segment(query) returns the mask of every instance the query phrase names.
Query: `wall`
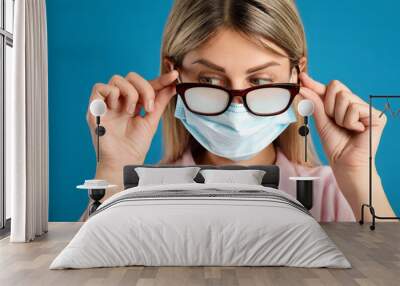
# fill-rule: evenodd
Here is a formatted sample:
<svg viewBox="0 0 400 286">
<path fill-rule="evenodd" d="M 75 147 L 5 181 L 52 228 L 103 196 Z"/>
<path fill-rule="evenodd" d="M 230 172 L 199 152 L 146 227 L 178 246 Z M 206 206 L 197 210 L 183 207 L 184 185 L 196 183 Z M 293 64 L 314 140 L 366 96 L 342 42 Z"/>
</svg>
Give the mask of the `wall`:
<svg viewBox="0 0 400 286">
<path fill-rule="evenodd" d="M 162 31 L 172 0 L 158 0 L 149 1 L 97 0 L 74 1 L 59 0 L 47 2 L 49 55 L 50 176 L 49 221 L 75 221 L 79 218 L 87 203 L 87 195 L 85 191 L 80 191 L 74 188 L 85 179 L 93 177 L 95 172 L 95 155 L 85 117 L 89 95 L 93 84 L 97 82 L 106 82 L 114 74 L 125 74 L 131 71 L 136 71 L 148 79 L 156 77 L 159 71 L 159 54 Z M 303 0 L 298 2 L 300 12 L 305 26 L 309 49 L 309 62 L 310 74 L 320 81 L 326 83 L 333 79 L 339 79 L 349 86 L 357 94 L 365 99 L 371 94 L 400 94 L 398 70 L 400 66 L 398 51 L 399 44 L 397 12 L 400 8 L 400 1 L 391 0 L 380 1 L 378 6 L 376 1 L 348 0 L 321 1 Z M 377 163 L 385 188 L 396 211 L 400 214 L 400 192 L 396 191 L 397 160 L 398 146 L 400 119 L 393 119 L 388 122 L 377 158 Z M 161 135 L 158 131 L 145 163 L 156 163 L 161 156 Z M 323 156 L 321 147 L 317 139 L 318 152 Z M 400 107 L 400 99 L 396 106 Z M 383 107 L 383 103 L 376 105 Z"/>
</svg>

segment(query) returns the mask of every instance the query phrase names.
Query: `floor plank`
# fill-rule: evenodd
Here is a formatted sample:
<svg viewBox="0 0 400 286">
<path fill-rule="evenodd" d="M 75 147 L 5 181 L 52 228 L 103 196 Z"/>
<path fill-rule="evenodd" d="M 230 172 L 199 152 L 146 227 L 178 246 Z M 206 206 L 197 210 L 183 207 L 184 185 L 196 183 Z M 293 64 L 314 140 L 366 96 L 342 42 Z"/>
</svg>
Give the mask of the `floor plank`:
<svg viewBox="0 0 400 286">
<path fill-rule="evenodd" d="M 27 285 L 31 286 L 40 285 L 86 285 L 125 285 L 148 286 L 178 286 L 182 285 L 207 286 L 221 285 L 234 286 L 295 285 L 340 285 L 383 286 L 400 285 L 400 224 L 395 222 L 383 222 L 378 224 L 376 231 L 370 231 L 368 225 L 360 226 L 354 223 L 331 223 L 322 225 L 329 236 L 344 253 L 352 265 L 353 269 L 317 269 L 278 267 L 145 267 L 141 266 L 129 267 L 103 268 L 78 270 L 48 270 L 49 265 L 52 261 L 66 245 L 80 228 L 82 223 L 58 223 L 49 223 L 49 232 L 31 243 L 9 243 L 9 238 L 0 239 L 0 285 L 5 286 Z"/>
</svg>

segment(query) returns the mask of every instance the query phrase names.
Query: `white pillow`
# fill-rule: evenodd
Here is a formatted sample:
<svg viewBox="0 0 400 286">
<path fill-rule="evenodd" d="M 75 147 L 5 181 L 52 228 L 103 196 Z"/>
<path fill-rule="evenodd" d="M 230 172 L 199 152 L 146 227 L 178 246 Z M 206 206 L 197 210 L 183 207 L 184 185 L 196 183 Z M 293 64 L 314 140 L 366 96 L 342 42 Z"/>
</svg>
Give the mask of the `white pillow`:
<svg viewBox="0 0 400 286">
<path fill-rule="evenodd" d="M 135 170 L 137 172 L 139 179 L 138 184 L 139 186 L 150 185 L 176 184 L 183 183 L 195 183 L 194 179 L 201 167 L 182 167 L 172 168 L 164 167 L 160 168 L 156 167 L 136 167 Z"/>
<path fill-rule="evenodd" d="M 208 169 L 200 170 L 200 174 L 204 177 L 205 181 L 204 183 L 227 183 L 246 184 L 261 185 L 262 180 L 266 172 L 262 170 L 247 169 L 241 170 L 230 170 Z"/>
</svg>

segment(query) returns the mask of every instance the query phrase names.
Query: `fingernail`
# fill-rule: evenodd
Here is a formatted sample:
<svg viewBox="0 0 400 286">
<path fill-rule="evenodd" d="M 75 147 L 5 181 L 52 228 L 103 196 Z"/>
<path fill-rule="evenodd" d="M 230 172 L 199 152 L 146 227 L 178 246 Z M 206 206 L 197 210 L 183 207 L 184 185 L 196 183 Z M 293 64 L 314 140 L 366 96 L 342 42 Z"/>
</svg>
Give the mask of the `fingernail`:
<svg viewBox="0 0 400 286">
<path fill-rule="evenodd" d="M 148 101 L 148 104 L 147 109 L 149 112 L 153 111 L 154 105 L 154 100 L 152 99 Z"/>
<path fill-rule="evenodd" d="M 131 104 L 128 108 L 127 112 L 132 115 L 133 115 L 135 109 L 135 105 L 133 104 Z"/>
</svg>

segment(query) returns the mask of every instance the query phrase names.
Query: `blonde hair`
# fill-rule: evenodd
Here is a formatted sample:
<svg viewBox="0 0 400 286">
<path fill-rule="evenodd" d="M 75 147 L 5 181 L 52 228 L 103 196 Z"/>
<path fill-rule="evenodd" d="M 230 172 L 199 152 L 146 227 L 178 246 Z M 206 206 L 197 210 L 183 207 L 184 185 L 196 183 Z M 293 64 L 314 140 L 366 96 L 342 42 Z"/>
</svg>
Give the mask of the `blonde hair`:
<svg viewBox="0 0 400 286">
<path fill-rule="evenodd" d="M 292 67 L 298 65 L 301 58 L 307 56 L 307 50 L 304 29 L 294 1 L 286 0 L 176 0 L 170 13 L 164 30 L 161 53 L 161 74 L 169 71 L 164 58 L 172 59 L 178 65 L 182 63 L 184 57 L 188 52 L 197 48 L 213 36 L 219 28 L 224 27 L 232 29 L 238 32 L 266 48 L 280 53 L 261 39 L 265 39 L 275 44 L 286 52 Z M 160 163 L 169 163 L 178 160 L 187 148 L 197 143 L 179 120 L 174 115 L 177 96 L 173 96 L 163 115 L 163 136 L 164 156 Z M 302 124 L 302 119 L 296 112 L 297 122 L 290 125 L 274 142 L 290 161 L 303 165 L 312 167 L 320 163 L 310 136 L 308 148 L 308 161 L 304 162 L 304 144 L 302 138 L 298 134 L 298 129 Z M 297 106 L 298 98 L 294 102 L 294 106 Z"/>
</svg>

